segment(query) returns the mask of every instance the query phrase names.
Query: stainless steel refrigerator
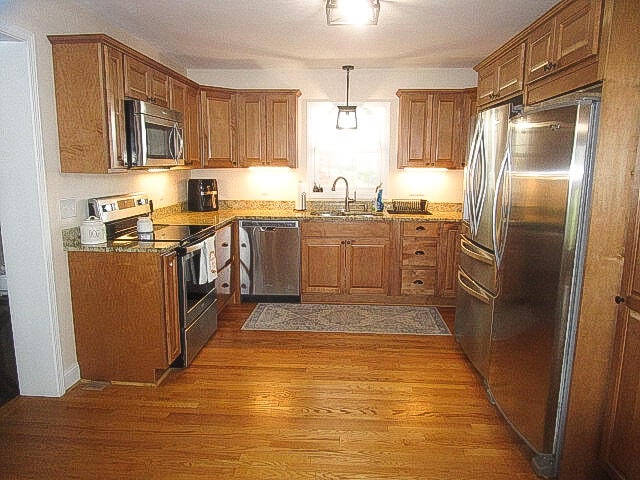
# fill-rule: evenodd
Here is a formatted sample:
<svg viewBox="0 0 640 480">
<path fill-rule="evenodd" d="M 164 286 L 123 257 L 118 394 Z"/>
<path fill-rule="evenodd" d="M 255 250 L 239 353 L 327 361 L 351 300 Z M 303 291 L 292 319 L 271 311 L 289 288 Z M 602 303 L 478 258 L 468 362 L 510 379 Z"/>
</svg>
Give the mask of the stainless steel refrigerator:
<svg viewBox="0 0 640 480">
<path fill-rule="evenodd" d="M 499 168 L 493 200 L 493 236 L 498 277 L 498 291 L 493 306 L 489 368 L 487 378 L 488 392 L 507 421 L 533 451 L 533 467 L 540 476 L 555 477 L 562 443 L 582 283 L 591 190 L 592 167 L 599 108 L 598 98 L 572 95 L 546 104 L 510 119 L 507 151 Z"/>
<path fill-rule="evenodd" d="M 506 152 L 509 117 L 512 111 L 511 105 L 504 105 L 481 112 L 476 116 L 475 127 L 469 143 L 469 155 L 464 174 L 464 201 L 462 234 L 460 238 L 460 248 L 455 326 L 456 339 L 471 362 L 484 379 L 488 376 L 489 358 L 494 300 L 497 293 L 497 267 L 495 259 L 494 234 L 494 204 L 495 188 L 500 168 Z"/>
</svg>

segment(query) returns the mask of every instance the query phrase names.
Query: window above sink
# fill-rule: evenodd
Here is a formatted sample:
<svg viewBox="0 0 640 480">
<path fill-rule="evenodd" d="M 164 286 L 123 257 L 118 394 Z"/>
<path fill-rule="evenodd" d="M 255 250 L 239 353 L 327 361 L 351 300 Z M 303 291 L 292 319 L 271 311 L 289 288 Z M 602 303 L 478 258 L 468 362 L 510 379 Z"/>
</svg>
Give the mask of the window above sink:
<svg viewBox="0 0 640 480">
<path fill-rule="evenodd" d="M 322 101 L 308 101 L 307 106 L 307 195 L 309 199 L 328 200 L 344 198 L 344 184 L 339 184 L 336 188 L 336 192 L 330 190 L 335 177 L 342 176 L 348 179 L 350 192 L 357 192 L 358 199 L 369 200 L 373 197 L 377 185 L 381 183 L 386 186 L 389 166 L 390 112 L 391 106 L 390 102 L 368 102 L 356 103 L 358 116 L 358 128 L 354 130 L 336 130 L 337 103 Z M 324 192 L 313 192 L 314 184 L 322 187 Z"/>
</svg>

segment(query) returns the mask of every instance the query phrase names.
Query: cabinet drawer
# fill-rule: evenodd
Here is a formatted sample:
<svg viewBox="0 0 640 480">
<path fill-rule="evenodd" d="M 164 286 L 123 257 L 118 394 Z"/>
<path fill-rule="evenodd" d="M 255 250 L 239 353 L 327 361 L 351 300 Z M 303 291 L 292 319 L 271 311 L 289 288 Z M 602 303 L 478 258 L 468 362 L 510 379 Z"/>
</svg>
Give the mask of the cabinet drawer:
<svg viewBox="0 0 640 480">
<path fill-rule="evenodd" d="M 232 265 L 228 265 L 222 269 L 218 271 L 218 277 L 216 280 L 216 293 L 219 295 L 227 295 L 231 293 L 231 277 Z"/>
<path fill-rule="evenodd" d="M 440 222 L 403 222 L 402 227 L 402 234 L 406 237 L 410 236 L 415 237 L 433 237 L 437 238 L 439 235 Z"/>
<path fill-rule="evenodd" d="M 401 295 L 435 295 L 436 272 L 435 269 L 428 268 L 426 269 L 402 269 L 402 278 Z"/>
<path fill-rule="evenodd" d="M 225 266 L 231 259 L 231 226 L 228 226 L 216 232 L 215 241 L 215 249 L 217 266 L 219 269 Z"/>
<path fill-rule="evenodd" d="M 367 222 L 333 222 L 312 221 L 302 223 L 301 230 L 303 236 L 339 237 L 344 238 L 373 237 L 378 237 L 389 238 L 390 227 L 388 222 L 381 221 Z"/>
<path fill-rule="evenodd" d="M 427 240 L 415 237 L 404 237 L 402 240 L 402 247 L 401 266 L 416 266 L 435 267 L 437 263 L 437 240 Z"/>
</svg>

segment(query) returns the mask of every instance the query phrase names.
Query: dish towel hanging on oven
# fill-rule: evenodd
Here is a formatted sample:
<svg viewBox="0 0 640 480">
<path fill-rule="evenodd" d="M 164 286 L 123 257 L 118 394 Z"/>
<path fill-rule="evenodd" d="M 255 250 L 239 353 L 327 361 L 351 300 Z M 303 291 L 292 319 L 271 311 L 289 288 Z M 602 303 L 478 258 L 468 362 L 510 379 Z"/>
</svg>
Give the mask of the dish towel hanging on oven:
<svg viewBox="0 0 640 480">
<path fill-rule="evenodd" d="M 207 237 L 203 242 L 200 263 L 198 283 L 201 285 L 209 283 L 217 278 L 217 271 L 215 247 L 215 236 Z"/>
</svg>

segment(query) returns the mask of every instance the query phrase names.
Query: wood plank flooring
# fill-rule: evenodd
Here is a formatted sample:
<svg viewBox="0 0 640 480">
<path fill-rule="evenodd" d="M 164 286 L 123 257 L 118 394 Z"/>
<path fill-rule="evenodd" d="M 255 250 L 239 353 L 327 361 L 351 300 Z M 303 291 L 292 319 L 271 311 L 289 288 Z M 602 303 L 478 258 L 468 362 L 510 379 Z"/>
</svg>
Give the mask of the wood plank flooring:
<svg viewBox="0 0 640 480">
<path fill-rule="evenodd" d="M 110 385 L 98 392 L 80 384 L 58 399 L 18 397 L 0 409 L 0 479 L 83 479 L 377 479 L 493 479 L 535 479 L 525 450 L 487 400 L 483 388 L 451 336 L 403 336 L 240 331 L 254 305 L 228 306 L 219 318 L 219 330 L 189 369 L 172 372 L 160 387 Z M 454 309 L 440 309 L 451 328 Z"/>
</svg>

